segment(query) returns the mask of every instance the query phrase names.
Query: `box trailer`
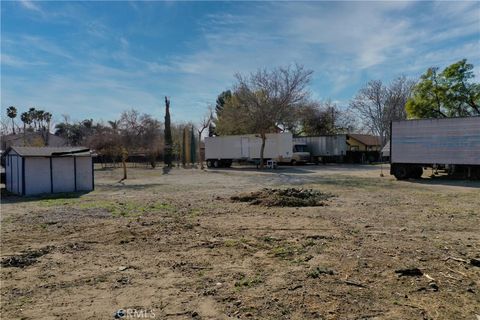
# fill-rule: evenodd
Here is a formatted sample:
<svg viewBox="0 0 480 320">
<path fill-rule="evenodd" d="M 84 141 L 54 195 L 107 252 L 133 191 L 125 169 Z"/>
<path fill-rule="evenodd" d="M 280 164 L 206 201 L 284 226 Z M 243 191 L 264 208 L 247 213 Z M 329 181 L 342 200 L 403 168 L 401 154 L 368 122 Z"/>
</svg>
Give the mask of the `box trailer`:
<svg viewBox="0 0 480 320">
<path fill-rule="evenodd" d="M 451 118 L 393 121 L 391 125 L 390 157 L 391 167 L 390 171 L 397 179 L 420 178 L 424 167 L 439 167 L 448 169 L 449 173 L 462 172 L 469 178 L 480 176 L 480 117 L 465 117 L 463 118 Z"/>
<path fill-rule="evenodd" d="M 251 135 L 237 135 L 209 137 L 205 138 L 205 158 L 207 163 L 207 167 L 230 167 L 233 161 L 247 161 L 259 163 L 262 140 L 259 135 L 249 134 Z M 278 162 L 286 162 L 299 161 L 295 158 L 303 158 L 306 161 L 310 156 L 308 152 L 302 152 L 296 153 L 294 158 L 292 133 L 280 133 L 278 134 L 268 134 L 265 141 L 264 160 L 274 160 Z"/>
<path fill-rule="evenodd" d="M 325 162 L 325 161 L 342 162 L 343 158 L 347 152 L 347 135 L 343 134 L 337 135 L 316 136 L 306 137 L 297 137 L 293 139 L 295 143 L 304 143 L 310 153 L 313 162 L 317 163 L 322 161 Z"/>
</svg>

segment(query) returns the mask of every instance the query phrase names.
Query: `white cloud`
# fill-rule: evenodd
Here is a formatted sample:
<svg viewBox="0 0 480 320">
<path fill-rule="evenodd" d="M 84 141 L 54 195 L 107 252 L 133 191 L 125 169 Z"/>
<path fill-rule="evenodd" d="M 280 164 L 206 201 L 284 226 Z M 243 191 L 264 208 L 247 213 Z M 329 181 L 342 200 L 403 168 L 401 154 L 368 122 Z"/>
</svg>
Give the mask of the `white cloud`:
<svg viewBox="0 0 480 320">
<path fill-rule="evenodd" d="M 235 72 L 248 73 L 260 67 L 271 67 L 298 62 L 315 71 L 312 85 L 313 97 L 320 99 L 331 98 L 346 102 L 367 79 L 381 79 L 387 81 L 399 74 L 418 75 L 431 65 L 443 66 L 463 57 L 471 59 L 474 64 L 480 64 L 479 23 L 479 3 L 418 3 L 391 1 L 387 2 L 314 2 L 248 3 L 242 10 L 199 16 L 197 26 L 200 35 L 188 43 L 178 43 L 187 47 L 189 52 L 166 56 L 157 55 L 144 43 L 140 51 L 130 25 L 120 30 L 107 25 L 103 21 L 86 16 L 81 7 L 68 5 L 68 11 L 50 13 L 64 22 L 73 16 L 73 23 L 77 24 L 92 37 L 66 48 L 54 40 L 33 36 L 3 35 L 2 44 L 8 51 L 2 52 L 2 64 L 20 68 L 40 60 L 47 54 L 68 59 L 69 73 L 60 75 L 51 74 L 40 84 L 28 79 L 16 79 L 14 84 L 8 86 L 5 97 L 22 100 L 27 104 L 39 101 L 55 108 L 59 115 L 69 108 L 86 108 L 78 114 L 97 114 L 117 116 L 121 110 L 134 107 L 146 112 L 159 109 L 164 95 L 171 96 L 176 119 L 190 120 L 201 116 L 209 103 L 214 103 L 217 94 L 231 86 Z M 139 14 L 141 4 L 132 2 L 133 11 Z M 99 41 L 110 41 L 110 45 L 94 46 Z M 30 60 L 14 52 L 28 53 L 32 56 Z M 16 85 L 29 95 L 12 91 Z M 82 57 L 78 58 L 77 48 L 82 48 Z M 455 45 L 457 39 L 462 39 L 461 45 Z M 142 56 L 139 51 L 149 53 Z"/>
<path fill-rule="evenodd" d="M 35 61 L 27 60 L 17 57 L 3 53 L 2 52 L 0 62 L 2 66 L 8 66 L 18 68 L 23 68 L 27 67 L 34 66 L 46 65 L 46 63 L 41 61 Z"/>
<path fill-rule="evenodd" d="M 42 9 L 33 1 L 27 0 L 21 0 L 18 2 L 22 5 L 21 6 L 29 10 L 34 11 L 40 13 L 44 13 Z"/>
</svg>

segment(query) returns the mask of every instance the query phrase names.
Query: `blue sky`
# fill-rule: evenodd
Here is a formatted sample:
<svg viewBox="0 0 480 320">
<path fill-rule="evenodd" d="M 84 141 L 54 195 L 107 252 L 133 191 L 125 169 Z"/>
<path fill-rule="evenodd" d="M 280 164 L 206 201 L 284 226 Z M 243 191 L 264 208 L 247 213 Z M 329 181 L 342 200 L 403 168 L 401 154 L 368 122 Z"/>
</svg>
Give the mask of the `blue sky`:
<svg viewBox="0 0 480 320">
<path fill-rule="evenodd" d="M 416 78 L 430 66 L 443 67 L 465 57 L 476 66 L 475 75 L 480 79 L 480 2 L 226 2 L 69 2 L 23 1 L 1 2 L 1 97 L 2 117 L 7 106 L 14 105 L 22 110 L 32 106 L 51 111 L 58 122 L 63 114 L 69 114 L 74 121 L 89 118 L 105 120 L 118 117 L 123 110 L 134 108 L 163 120 L 163 96 L 170 96 L 173 121 L 198 121 L 220 92 L 232 86 L 234 72 L 247 73 L 259 68 L 299 63 L 314 71 L 313 80 L 310 87 L 314 98 L 334 100 L 344 107 L 367 80 L 380 79 L 387 82 L 401 74 Z"/>
</svg>

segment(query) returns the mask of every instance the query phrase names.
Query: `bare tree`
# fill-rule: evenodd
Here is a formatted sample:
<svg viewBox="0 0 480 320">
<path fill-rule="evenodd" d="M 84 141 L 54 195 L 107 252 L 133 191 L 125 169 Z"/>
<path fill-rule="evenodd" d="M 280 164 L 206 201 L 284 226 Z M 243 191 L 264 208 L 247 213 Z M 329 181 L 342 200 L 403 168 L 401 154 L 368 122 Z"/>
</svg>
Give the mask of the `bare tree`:
<svg viewBox="0 0 480 320">
<path fill-rule="evenodd" d="M 308 102 L 306 105 L 301 108 L 297 117 L 297 123 L 293 132 L 299 135 L 313 136 L 322 135 L 328 135 L 346 133 L 353 131 L 355 128 L 355 121 L 347 111 L 340 108 L 334 103 L 328 100 L 322 103 L 315 101 Z"/>
<path fill-rule="evenodd" d="M 405 106 L 406 102 L 410 96 L 413 85 L 413 82 L 402 76 L 396 79 L 389 85 L 385 85 L 379 80 L 370 81 L 367 85 L 360 90 L 354 99 L 350 102 L 350 106 L 359 116 L 369 131 L 381 137 L 382 145 L 385 144 L 390 134 L 390 122 L 393 120 L 400 120 L 406 118 Z"/>
<path fill-rule="evenodd" d="M 297 64 L 293 67 L 289 66 L 276 68 L 272 70 L 261 69 L 246 76 L 240 74 L 236 74 L 236 83 L 234 92 L 232 98 L 227 101 L 218 120 L 219 130 L 224 132 L 228 132 L 231 126 L 242 133 L 247 133 L 258 134 L 262 140 L 260 154 L 260 168 L 263 168 L 265 143 L 267 133 L 277 132 L 290 116 L 295 109 L 303 104 L 308 98 L 309 93 L 306 88 L 311 78 L 313 71 L 307 70 L 302 66 Z M 222 115 L 225 113 L 230 114 L 225 117 Z M 235 113 L 235 117 L 231 116 Z"/>
<path fill-rule="evenodd" d="M 207 113 L 205 116 L 204 116 L 199 125 L 197 130 L 198 134 L 198 147 L 199 157 L 198 157 L 202 171 L 204 168 L 204 160 L 202 156 L 201 149 L 201 138 L 203 133 L 205 129 L 209 128 L 212 122 L 213 118 L 213 110 L 210 106 Z"/>
</svg>

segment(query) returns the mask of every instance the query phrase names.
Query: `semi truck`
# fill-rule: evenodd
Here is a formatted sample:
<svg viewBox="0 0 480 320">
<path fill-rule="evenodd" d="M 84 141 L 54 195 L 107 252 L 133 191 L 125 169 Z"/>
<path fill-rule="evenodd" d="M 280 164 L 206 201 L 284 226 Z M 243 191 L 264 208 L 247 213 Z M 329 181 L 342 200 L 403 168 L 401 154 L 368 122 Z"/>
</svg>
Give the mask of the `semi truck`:
<svg viewBox="0 0 480 320">
<path fill-rule="evenodd" d="M 400 180 L 412 178 L 417 179 L 421 177 L 424 169 L 429 167 L 444 169 L 451 174 L 457 173 L 469 178 L 480 178 L 480 117 L 470 117 L 410 120 L 396 121 L 391 122 L 390 159 L 390 173 Z"/>
<path fill-rule="evenodd" d="M 248 135 L 234 135 L 209 137 L 205 138 L 205 156 L 207 167 L 211 168 L 230 167 L 233 161 L 241 161 L 259 163 L 262 140 L 259 135 L 250 134 Z M 264 153 L 264 160 L 273 160 L 279 163 L 288 163 L 295 164 L 301 162 L 307 162 L 310 158 L 310 154 L 304 151 L 301 144 L 295 146 L 291 133 L 266 134 Z"/>
<path fill-rule="evenodd" d="M 315 163 L 324 162 L 342 162 L 347 152 L 347 135 L 343 134 L 336 135 L 321 136 L 301 137 L 297 137 L 293 139 L 294 143 L 299 144 L 305 144 L 311 156 L 311 161 Z"/>
</svg>

